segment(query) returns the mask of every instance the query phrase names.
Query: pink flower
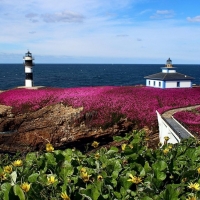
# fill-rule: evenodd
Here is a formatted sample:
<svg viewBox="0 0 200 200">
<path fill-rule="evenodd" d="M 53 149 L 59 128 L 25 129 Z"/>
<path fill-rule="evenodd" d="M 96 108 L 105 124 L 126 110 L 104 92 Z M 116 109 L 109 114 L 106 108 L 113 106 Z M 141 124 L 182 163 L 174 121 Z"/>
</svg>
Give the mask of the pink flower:
<svg viewBox="0 0 200 200">
<path fill-rule="evenodd" d="M 16 112 L 25 112 L 28 110 L 37 110 L 45 106 L 61 102 L 66 105 L 76 107 L 82 107 L 84 108 L 81 115 L 86 121 L 91 126 L 95 125 L 100 126 L 107 124 L 114 124 L 122 117 L 126 117 L 136 123 L 139 128 L 146 126 L 150 128 L 158 126 L 157 121 L 156 110 L 162 113 L 169 109 L 193 105 L 200 104 L 200 88 L 190 88 L 184 89 L 180 88 L 176 89 L 161 89 L 137 86 L 106 86 L 102 87 L 93 87 L 71 88 L 42 88 L 37 90 L 25 89 L 19 89 L 9 90 L 0 94 L 0 104 L 12 106 Z M 191 124 L 200 122 L 200 116 L 192 116 L 190 113 L 190 117 L 185 121 Z M 195 120 L 192 118 L 195 117 Z"/>
</svg>

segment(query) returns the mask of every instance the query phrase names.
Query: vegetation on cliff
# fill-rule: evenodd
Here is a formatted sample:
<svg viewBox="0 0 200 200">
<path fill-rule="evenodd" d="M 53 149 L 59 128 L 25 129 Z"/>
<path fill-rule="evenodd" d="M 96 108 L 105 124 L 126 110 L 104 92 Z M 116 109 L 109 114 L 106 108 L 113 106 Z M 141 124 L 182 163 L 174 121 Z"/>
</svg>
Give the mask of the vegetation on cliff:
<svg viewBox="0 0 200 200">
<path fill-rule="evenodd" d="M 121 143 L 121 147 L 99 148 L 99 141 L 95 141 L 90 144 L 85 144 L 87 149 L 89 147 L 96 149 L 93 153 L 87 154 L 83 153 L 76 149 L 55 150 L 51 143 L 46 144 L 46 152 L 32 152 L 21 155 L 17 154 L 13 156 L 6 154 L 0 154 L 0 198 L 5 200 L 46 199 L 57 200 L 61 199 L 68 200 L 101 200 L 105 199 L 114 200 L 123 200 L 128 199 L 133 200 L 162 200 L 183 199 L 194 200 L 200 198 L 200 159 L 199 155 L 200 151 L 200 142 L 193 138 L 185 139 L 179 144 L 168 144 L 168 138 L 165 138 L 165 144 L 160 148 L 152 150 L 149 146 L 152 142 L 143 131 L 127 133 L 125 137 L 115 136 L 114 140 Z M 200 104 L 200 88 L 176 89 L 161 90 L 153 88 L 141 87 L 110 87 L 99 87 L 77 88 L 60 89 L 46 88 L 36 90 L 20 89 L 9 90 L 0 94 L 0 104 L 12 106 L 13 112 L 17 114 L 31 112 L 36 110 L 41 111 L 45 106 L 54 104 L 71 106 L 75 108 L 83 108 L 81 115 L 88 124 L 88 125 L 107 126 L 114 124 L 121 118 L 127 118 L 137 124 L 138 129 L 146 126 L 152 129 L 157 129 L 156 109 L 161 113 L 169 109 Z M 199 108 L 195 112 L 199 112 Z M 57 124 L 64 124 L 60 122 Z"/>
<path fill-rule="evenodd" d="M 46 144 L 46 152 L 34 152 L 23 155 L 16 155 L 11 157 L 6 154 L 0 155 L 0 199 L 9 200 L 9 199 L 16 200 L 35 199 L 42 200 L 46 199 L 57 200 L 61 199 L 68 200 L 101 200 L 105 199 L 112 200 L 169 200 L 183 199 L 194 200 L 200 198 L 200 156 L 200 142 L 192 138 L 185 140 L 178 144 L 168 144 L 168 138 L 165 138 L 165 144 L 160 148 L 153 150 L 148 147 L 149 140 L 145 135 L 143 131 L 128 134 L 124 137 L 116 136 L 114 139 L 122 144 L 119 148 L 115 147 L 107 148 L 98 148 L 99 143 L 95 141 L 91 144 L 97 150 L 89 154 L 84 154 L 75 149 L 55 150 L 51 144 Z"/>
<path fill-rule="evenodd" d="M 70 105 L 76 108 L 79 107 L 83 107 L 82 116 L 86 118 L 88 124 L 100 126 L 112 124 L 116 122 L 122 117 L 126 117 L 135 123 L 140 128 L 147 126 L 151 129 L 157 128 L 156 109 L 161 113 L 169 109 L 200 104 L 200 87 L 192 88 L 182 89 L 184 88 L 161 90 L 163 89 L 152 88 L 141 86 L 127 86 L 117 87 L 111 86 L 105 87 L 66 88 L 62 89 L 56 88 L 42 88 L 37 90 L 23 89 L 16 89 L 7 91 L 0 94 L 0 104 L 8 105 L 13 107 L 13 111 L 17 113 L 21 113 L 33 110 L 37 110 L 45 106 L 61 102 L 66 105 Z"/>
</svg>

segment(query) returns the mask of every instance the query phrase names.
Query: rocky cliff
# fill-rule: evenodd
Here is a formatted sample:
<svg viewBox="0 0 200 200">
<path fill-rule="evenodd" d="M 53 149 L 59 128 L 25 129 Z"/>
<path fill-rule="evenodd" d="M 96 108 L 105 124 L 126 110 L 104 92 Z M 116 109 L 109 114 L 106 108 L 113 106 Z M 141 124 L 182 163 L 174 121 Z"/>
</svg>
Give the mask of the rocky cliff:
<svg viewBox="0 0 200 200">
<path fill-rule="evenodd" d="M 129 132 L 135 128 L 134 124 L 130 122 L 125 119 L 121 119 L 119 122 L 112 126 L 105 129 L 103 129 L 100 127 L 90 127 L 85 124 L 85 119 L 90 116 L 90 112 L 85 117 L 81 116 L 81 112 L 84 108 L 74 108 L 66 106 L 59 102 L 59 104 L 48 106 L 34 112 L 28 112 L 24 114 L 20 114 L 16 115 L 12 113 L 12 109 L 11 107 L 0 105 L 0 152 L 6 152 L 13 153 L 18 151 L 21 152 L 25 152 L 37 150 L 44 149 L 47 142 L 49 142 L 53 144 L 55 148 L 60 148 L 77 147 L 81 149 L 87 148 L 87 144 L 95 140 L 100 141 L 102 144 L 111 141 L 113 135 L 117 135 Z"/>
</svg>

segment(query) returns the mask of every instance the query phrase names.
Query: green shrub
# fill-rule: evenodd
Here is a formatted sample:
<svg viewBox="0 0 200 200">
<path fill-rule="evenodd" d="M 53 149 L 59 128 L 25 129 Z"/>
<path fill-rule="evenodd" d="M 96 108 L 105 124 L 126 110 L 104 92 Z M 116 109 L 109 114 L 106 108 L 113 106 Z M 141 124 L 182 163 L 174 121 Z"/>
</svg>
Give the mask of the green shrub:
<svg viewBox="0 0 200 200">
<path fill-rule="evenodd" d="M 112 200 L 152 200 L 157 200 L 196 199 L 200 198 L 200 181 L 199 177 L 200 171 L 200 149 L 199 142 L 193 138 L 185 140 L 178 144 L 169 144 L 167 143 L 160 148 L 153 150 L 147 147 L 150 140 L 145 138 L 145 133 L 141 131 L 128 134 L 125 137 L 115 136 L 114 140 L 122 143 L 121 148 L 114 147 L 108 148 L 101 148 L 90 154 L 83 154 L 76 149 L 54 150 L 51 144 L 47 144 L 46 152 L 35 152 L 29 153 L 22 158 L 18 155 L 13 157 L 6 154 L 1 154 L 0 169 L 0 199 L 8 200 L 9 199 L 15 200 L 32 199 L 42 200 L 46 199 L 57 200 L 61 199 L 70 200 L 101 200 L 105 199 Z M 98 145 L 93 145 L 95 149 Z"/>
</svg>

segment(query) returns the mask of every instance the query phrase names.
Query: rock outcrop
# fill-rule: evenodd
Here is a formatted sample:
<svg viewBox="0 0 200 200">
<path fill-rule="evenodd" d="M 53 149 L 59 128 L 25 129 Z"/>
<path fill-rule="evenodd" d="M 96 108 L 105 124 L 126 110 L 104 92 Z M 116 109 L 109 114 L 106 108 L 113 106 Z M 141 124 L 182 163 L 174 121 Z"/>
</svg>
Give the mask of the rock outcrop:
<svg viewBox="0 0 200 200">
<path fill-rule="evenodd" d="M 129 132 L 134 129 L 134 124 L 130 122 L 125 119 L 121 119 L 118 123 L 110 127 L 105 129 L 101 129 L 101 127 L 90 127 L 85 124 L 85 117 L 81 117 L 81 112 L 84 108 L 74 108 L 66 106 L 61 103 L 49 106 L 48 106 L 41 109 L 37 111 L 32 112 L 28 112 L 24 114 L 14 115 L 12 112 L 12 108 L 7 106 L 0 106 L 0 152 L 6 152 L 10 153 L 19 152 L 26 152 L 31 151 L 40 150 L 45 148 L 46 143 L 52 143 L 55 148 L 61 148 L 76 147 L 80 149 L 84 149 L 88 143 L 90 143 L 95 140 L 101 141 L 102 143 L 106 143 L 112 140 L 113 135 L 117 135 Z M 90 118 L 90 113 L 88 115 Z"/>
</svg>

